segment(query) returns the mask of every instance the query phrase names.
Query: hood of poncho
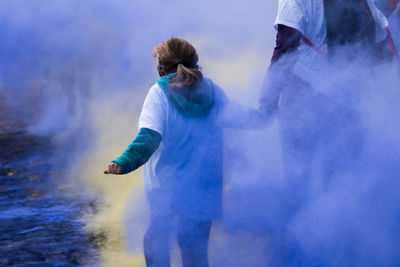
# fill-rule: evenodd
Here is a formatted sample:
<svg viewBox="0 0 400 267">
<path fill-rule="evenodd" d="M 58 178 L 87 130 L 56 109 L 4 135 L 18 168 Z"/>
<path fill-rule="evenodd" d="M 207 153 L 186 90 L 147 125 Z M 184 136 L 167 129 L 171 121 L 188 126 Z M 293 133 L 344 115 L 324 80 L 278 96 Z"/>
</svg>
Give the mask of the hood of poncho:
<svg viewBox="0 0 400 267">
<path fill-rule="evenodd" d="M 183 90 L 171 90 L 169 83 L 169 78 L 176 74 L 172 73 L 167 75 L 160 78 L 157 82 L 168 99 L 171 104 L 178 110 L 178 112 L 185 116 L 199 117 L 207 115 L 214 106 L 214 89 L 213 85 L 211 81 L 205 78 L 194 88 L 183 88 Z M 182 93 L 183 91 L 187 92 L 184 96 Z"/>
</svg>

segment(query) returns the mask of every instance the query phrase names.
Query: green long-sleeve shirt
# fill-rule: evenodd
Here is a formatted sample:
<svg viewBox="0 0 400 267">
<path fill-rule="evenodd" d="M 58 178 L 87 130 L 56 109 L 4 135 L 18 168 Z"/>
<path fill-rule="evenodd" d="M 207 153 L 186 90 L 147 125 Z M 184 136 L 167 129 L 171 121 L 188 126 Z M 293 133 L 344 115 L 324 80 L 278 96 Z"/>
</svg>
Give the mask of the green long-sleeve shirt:
<svg viewBox="0 0 400 267">
<path fill-rule="evenodd" d="M 146 128 L 141 128 L 139 132 L 134 140 L 122 154 L 121 156 L 111 162 L 116 163 L 120 166 L 122 170 L 122 174 L 126 174 L 135 170 L 144 164 L 149 160 L 151 156 L 157 149 L 163 137 L 157 132 L 153 130 Z"/>
</svg>

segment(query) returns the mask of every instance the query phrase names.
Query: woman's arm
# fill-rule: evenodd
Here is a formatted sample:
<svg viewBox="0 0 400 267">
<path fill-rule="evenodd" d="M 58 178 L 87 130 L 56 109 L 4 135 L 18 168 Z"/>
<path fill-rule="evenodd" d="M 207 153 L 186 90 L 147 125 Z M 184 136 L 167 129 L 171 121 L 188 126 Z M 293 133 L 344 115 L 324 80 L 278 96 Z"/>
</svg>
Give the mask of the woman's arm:
<svg viewBox="0 0 400 267">
<path fill-rule="evenodd" d="M 121 156 L 111 162 L 108 167 L 104 172 L 106 174 L 126 174 L 137 169 L 148 161 L 153 153 L 157 150 L 162 139 L 161 135 L 156 131 L 146 128 L 141 128 L 138 134 L 134 140 L 123 153 Z"/>
<path fill-rule="evenodd" d="M 237 102 L 231 99 L 224 94 L 223 108 L 221 113 L 222 125 L 226 128 L 251 129 L 258 129 L 267 127 L 272 120 L 273 116 L 270 112 L 264 110 L 260 110 L 240 104 Z"/>
</svg>

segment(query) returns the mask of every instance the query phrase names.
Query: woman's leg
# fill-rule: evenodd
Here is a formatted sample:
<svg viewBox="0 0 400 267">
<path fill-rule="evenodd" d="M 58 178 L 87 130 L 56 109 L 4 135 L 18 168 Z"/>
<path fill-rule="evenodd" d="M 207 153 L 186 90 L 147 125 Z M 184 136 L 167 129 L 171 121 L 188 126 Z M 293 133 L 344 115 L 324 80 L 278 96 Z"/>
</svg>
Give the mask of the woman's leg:
<svg viewBox="0 0 400 267">
<path fill-rule="evenodd" d="M 156 267 L 166 267 L 170 266 L 169 245 L 169 239 L 171 228 L 171 223 L 172 217 L 165 214 L 162 214 L 152 209 L 151 214 L 150 224 L 144 237 L 144 253 L 147 266 Z"/>
<path fill-rule="evenodd" d="M 179 217 L 178 234 L 178 241 L 181 251 L 183 267 L 208 267 L 208 244 L 211 225 L 211 220 L 199 222 L 181 216 Z"/>
</svg>

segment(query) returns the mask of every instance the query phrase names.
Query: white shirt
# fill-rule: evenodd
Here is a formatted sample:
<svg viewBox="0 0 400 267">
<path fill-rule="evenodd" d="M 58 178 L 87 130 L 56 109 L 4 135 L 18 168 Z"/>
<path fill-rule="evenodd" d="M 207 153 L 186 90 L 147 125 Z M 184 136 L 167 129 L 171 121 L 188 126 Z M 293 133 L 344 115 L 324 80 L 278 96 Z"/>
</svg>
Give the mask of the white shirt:
<svg viewBox="0 0 400 267">
<path fill-rule="evenodd" d="M 279 0 L 278 14 L 275 23 L 276 30 L 279 23 L 295 29 L 300 32 L 316 46 L 320 49 L 326 52 L 327 47 L 325 43 L 327 34 L 324 9 L 324 0 Z M 376 41 L 379 42 L 383 41 L 387 36 L 386 28 L 389 26 L 388 20 L 380 10 L 375 5 L 376 0 L 367 0 L 372 15 L 377 24 L 377 32 Z M 299 50 L 299 57 L 300 61 L 304 61 L 304 58 L 309 58 L 308 61 L 300 62 L 306 64 L 309 68 L 316 64 L 314 62 L 317 52 L 302 41 Z"/>
<path fill-rule="evenodd" d="M 323 0 L 279 0 L 278 14 L 275 23 L 275 29 L 280 24 L 296 29 L 300 32 L 317 47 L 321 50 L 325 52 L 327 51 L 326 39 L 327 33 L 324 10 L 324 4 Z M 326 59 L 321 56 L 317 51 L 301 40 L 300 46 L 299 46 L 294 68 L 294 73 L 308 82 L 312 84 L 315 80 L 319 78 L 318 71 L 321 65 L 326 64 Z"/>
<path fill-rule="evenodd" d="M 324 8 L 324 0 L 279 0 L 279 5 L 277 17 L 275 23 L 275 29 L 280 24 L 296 29 L 300 32 L 317 47 L 322 51 L 326 53 L 327 49 L 326 41 L 327 33 Z M 294 73 L 313 86 L 317 90 L 325 90 L 320 92 L 326 94 L 331 94 L 320 86 L 325 83 L 325 76 L 329 71 L 330 67 L 326 59 L 322 56 L 313 48 L 301 40 L 301 43 L 296 54 L 296 59 L 294 69 Z M 377 27 L 377 42 L 381 41 L 387 37 L 385 29 L 388 24 L 387 20 L 375 5 L 375 0 L 367 0 L 373 17 L 379 27 Z"/>
<path fill-rule="evenodd" d="M 195 220 L 207 220 L 219 217 L 222 211 L 223 147 L 223 127 L 238 127 L 246 125 L 256 126 L 261 124 L 262 118 L 257 115 L 254 110 L 245 108 L 228 99 L 220 88 L 207 78 L 214 88 L 214 106 L 207 115 L 200 117 L 188 117 L 181 113 L 173 106 L 157 83 L 151 87 L 145 100 L 139 121 L 139 128 L 149 128 L 161 134 L 162 138 L 161 144 L 144 167 L 144 179 L 145 189 L 152 208 L 164 212 L 180 213 Z"/>
</svg>

